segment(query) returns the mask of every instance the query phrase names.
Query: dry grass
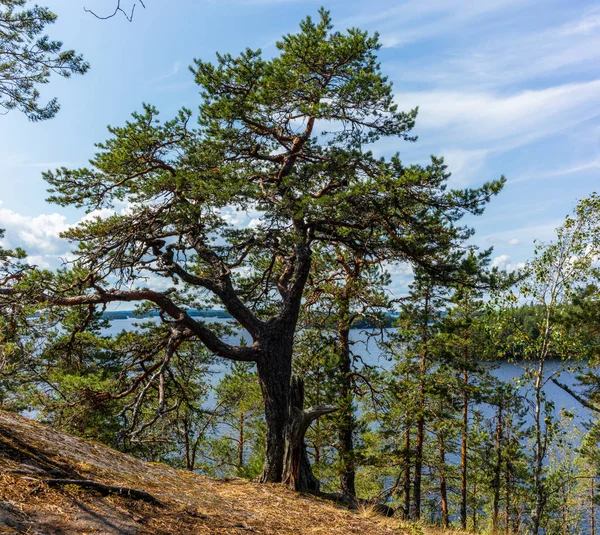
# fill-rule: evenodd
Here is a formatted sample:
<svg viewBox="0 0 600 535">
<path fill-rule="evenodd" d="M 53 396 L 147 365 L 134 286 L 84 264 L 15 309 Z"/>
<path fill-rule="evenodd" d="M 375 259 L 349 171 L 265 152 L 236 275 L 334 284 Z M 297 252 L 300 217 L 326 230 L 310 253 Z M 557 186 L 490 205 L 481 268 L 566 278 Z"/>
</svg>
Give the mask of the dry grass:
<svg viewBox="0 0 600 535">
<path fill-rule="evenodd" d="M 146 463 L 91 441 L 70 436 L 9 413 L 0 412 L 0 533 L 67 535 L 78 533 L 110 534 L 203 535 L 237 534 L 294 535 L 396 535 L 415 532 L 410 527 L 393 518 L 385 518 L 368 509 L 352 512 L 324 500 L 291 492 L 277 485 L 262 485 L 239 479 L 219 481 L 154 463 Z M 40 480 L 49 477 L 60 477 L 92 479 L 108 484 L 132 487 L 150 492 L 165 505 L 161 507 L 117 496 L 102 497 L 94 492 L 76 487 L 50 488 Z"/>
</svg>

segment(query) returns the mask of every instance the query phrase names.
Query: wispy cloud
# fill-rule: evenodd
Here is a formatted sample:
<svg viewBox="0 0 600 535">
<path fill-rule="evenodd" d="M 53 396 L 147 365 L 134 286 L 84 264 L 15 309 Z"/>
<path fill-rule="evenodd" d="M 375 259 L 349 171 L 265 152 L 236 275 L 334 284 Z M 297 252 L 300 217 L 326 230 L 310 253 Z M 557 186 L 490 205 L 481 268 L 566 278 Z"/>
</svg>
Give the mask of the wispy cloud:
<svg viewBox="0 0 600 535">
<path fill-rule="evenodd" d="M 452 141 L 454 146 L 486 149 L 501 148 L 507 150 L 574 126 L 599 114 L 597 103 L 600 99 L 600 79 L 589 82 L 560 85 L 538 90 L 528 90 L 510 94 L 487 92 L 430 91 L 397 93 L 396 100 L 404 110 L 419 105 L 418 130 L 428 132 L 421 137 L 421 141 L 438 143 Z"/>
<path fill-rule="evenodd" d="M 600 9 L 596 8 L 588 11 L 582 18 L 573 23 L 569 23 L 564 25 L 561 33 L 566 36 L 581 35 L 588 35 L 600 29 Z"/>
<path fill-rule="evenodd" d="M 181 70 L 183 65 L 183 61 L 177 60 L 171 66 L 170 70 L 164 74 L 153 79 L 150 83 L 156 83 L 171 79 L 177 76 Z"/>
<path fill-rule="evenodd" d="M 357 14 L 342 20 L 338 25 L 342 27 L 355 26 L 375 26 L 392 46 L 396 46 L 418 41 L 434 35 L 446 34 L 455 32 L 462 26 L 468 25 L 481 17 L 488 16 L 509 8 L 521 8 L 528 4 L 529 0 L 488 0 L 484 2 L 479 0 L 464 0 L 460 2 L 449 2 L 445 0 L 431 0 L 418 2 L 389 2 L 381 4 L 376 8 L 371 4 L 360 10 Z M 361 7 L 368 5 L 361 3 Z"/>
<path fill-rule="evenodd" d="M 514 241 L 516 239 L 522 244 L 530 248 L 535 241 L 547 241 L 552 239 L 555 235 L 555 229 L 564 221 L 561 219 L 556 219 L 553 221 L 539 224 L 531 225 L 494 232 L 479 236 L 478 241 L 489 246 L 516 245 Z"/>
<path fill-rule="evenodd" d="M 486 158 L 490 152 L 486 149 L 475 150 L 457 149 L 442 149 L 438 153 L 444 157 L 445 162 L 452 174 L 450 181 L 450 186 L 454 188 L 460 188 L 468 186 L 474 183 L 481 183 L 485 168 Z"/>
<path fill-rule="evenodd" d="M 549 79 L 563 81 L 567 75 L 573 81 L 587 81 L 591 72 L 597 72 L 600 65 L 600 9 L 584 10 L 570 9 L 564 11 L 564 16 L 551 18 L 547 23 L 520 16 L 518 11 L 489 18 L 489 26 L 478 21 L 470 21 L 467 16 L 475 13 L 467 8 L 463 15 L 466 28 L 472 33 L 466 38 L 460 24 L 448 22 L 443 18 L 444 25 L 431 27 L 427 39 L 442 39 L 435 48 L 435 55 L 424 54 L 417 48 L 417 53 L 407 57 L 401 56 L 395 67 L 397 83 L 424 86 L 431 88 L 442 87 L 446 90 L 493 91 L 546 78 L 545 86 Z M 406 30 L 404 22 L 391 20 L 381 29 L 383 47 L 399 47 L 405 44 Z M 461 37 L 450 42 L 444 38 L 448 31 L 459 32 Z M 496 5 L 496 9 L 515 7 L 509 3 Z M 421 28 L 408 32 L 425 31 Z"/>
<path fill-rule="evenodd" d="M 563 177 L 593 170 L 600 169 L 600 156 L 598 158 L 575 163 L 569 166 L 551 170 L 544 170 L 537 172 L 531 172 L 508 181 L 513 184 L 534 180 Z"/>
</svg>

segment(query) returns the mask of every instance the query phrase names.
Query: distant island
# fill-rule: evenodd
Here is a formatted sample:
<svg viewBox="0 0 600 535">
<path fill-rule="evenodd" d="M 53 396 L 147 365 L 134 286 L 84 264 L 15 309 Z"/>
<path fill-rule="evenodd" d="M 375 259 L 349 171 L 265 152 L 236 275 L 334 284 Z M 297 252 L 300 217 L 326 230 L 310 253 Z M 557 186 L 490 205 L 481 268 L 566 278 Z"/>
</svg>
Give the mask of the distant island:
<svg viewBox="0 0 600 535">
<path fill-rule="evenodd" d="M 150 311 L 142 314 L 132 310 L 126 310 L 124 311 L 107 311 L 103 313 L 103 318 L 110 320 L 109 321 L 119 320 L 151 318 L 160 316 L 158 311 Z M 210 309 L 190 309 L 186 311 L 191 317 L 197 317 L 227 319 L 231 319 L 234 317 L 224 310 Z M 351 328 L 354 329 L 372 329 L 377 327 L 372 320 L 366 318 L 355 321 Z M 395 315 L 387 314 L 385 320 L 384 328 L 389 328 L 393 326 L 397 318 Z"/>
<path fill-rule="evenodd" d="M 103 317 L 111 321 L 116 320 L 124 320 L 132 318 L 139 319 L 155 317 L 159 316 L 159 311 L 150 311 L 142 314 L 132 310 L 126 310 L 124 311 L 107 311 L 103 313 Z M 222 310 L 201 310 L 191 309 L 186 312 L 191 316 L 196 317 L 219 318 L 223 318 L 227 319 L 232 317 L 230 314 Z"/>
</svg>

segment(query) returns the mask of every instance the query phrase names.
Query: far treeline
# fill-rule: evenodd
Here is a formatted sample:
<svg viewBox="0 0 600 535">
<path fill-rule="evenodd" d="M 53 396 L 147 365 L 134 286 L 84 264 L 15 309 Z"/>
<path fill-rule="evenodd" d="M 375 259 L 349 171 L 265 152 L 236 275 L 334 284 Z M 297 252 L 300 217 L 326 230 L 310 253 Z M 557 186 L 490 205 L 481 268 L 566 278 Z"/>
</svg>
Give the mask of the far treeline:
<svg viewBox="0 0 600 535">
<path fill-rule="evenodd" d="M 140 314 L 133 310 L 124 310 L 122 311 L 105 311 L 102 317 L 112 321 L 119 320 L 154 317 L 160 317 L 159 311 L 153 310 Z M 358 319 L 352 324 L 351 329 L 357 329 L 381 327 L 382 323 L 386 327 L 392 327 L 397 315 L 389 314 L 375 323 L 367 318 Z M 189 316 L 196 317 L 227 319 L 233 319 L 233 316 L 224 310 L 197 310 L 191 309 L 185 311 Z"/>
<path fill-rule="evenodd" d="M 600 196 L 580 200 L 550 243 L 538 243 L 533 257 L 519 272 L 505 273 L 491 266 L 491 252 L 471 246 L 474 230 L 461 222 L 465 215 L 480 215 L 505 184 L 503 177 L 474 188 L 450 189 L 444 160 L 435 156 L 425 165 L 403 163 L 398 154 L 378 158 L 371 151 L 380 140 L 412 142 L 417 110 L 400 111 L 378 62 L 379 38 L 355 28 L 335 32 L 328 12 L 321 8 L 317 20 L 303 19 L 298 33 L 283 36 L 272 58 L 249 48 L 238 56 L 220 54 L 214 63 L 196 59 L 191 69 L 202 94 L 194 127 L 190 109 L 162 122 L 157 109 L 147 104 L 122 126 L 109 127 L 109 136 L 85 169 L 62 168 L 44 173 L 53 204 L 85 209 L 90 215 L 62 235 L 73 244 L 73 262 L 54 272 L 29 265 L 24 251 L 0 249 L 0 408 L 30 414 L 63 430 L 100 441 L 136 456 L 219 477 L 240 476 L 327 496 L 353 507 L 370 502 L 405 522 L 418 521 L 480 532 L 530 533 L 593 533 L 595 523 L 599 457 L 600 380 L 597 374 L 600 309 L 598 275 Z M 33 119 L 49 118 L 59 108 L 38 106 L 34 82 L 3 101 L 6 109 L 22 109 Z M 574 415 L 557 409 L 545 393 L 551 381 L 594 415 L 588 426 L 576 425 Z M 134 307 L 139 327 L 108 336 L 111 309 L 118 305 Z M 391 266 L 410 266 L 414 277 L 407 296 L 391 294 Z M 503 382 L 493 375 L 493 361 L 511 359 L 523 369 L 518 382 Z M 253 212 L 254 223 L 245 228 L 229 224 L 228 212 Z M 377 365 L 362 358 L 366 341 L 382 355 Z M 550 360 L 562 362 L 579 384 L 566 383 Z M 71 51 L 65 61 L 76 71 L 85 71 L 81 58 Z M 13 22 L 24 2 L 9 2 L 5 18 Z M 202 319 L 209 310 L 229 318 L 225 323 Z M 100 218 L 117 203 L 126 203 L 130 209 Z"/>
</svg>

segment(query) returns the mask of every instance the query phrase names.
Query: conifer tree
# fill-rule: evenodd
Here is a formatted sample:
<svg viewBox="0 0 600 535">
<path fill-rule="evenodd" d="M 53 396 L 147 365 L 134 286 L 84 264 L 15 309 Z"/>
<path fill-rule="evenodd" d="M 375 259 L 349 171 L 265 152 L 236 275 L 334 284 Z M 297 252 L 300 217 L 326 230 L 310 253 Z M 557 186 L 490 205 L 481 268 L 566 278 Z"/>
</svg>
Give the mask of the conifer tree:
<svg viewBox="0 0 600 535">
<path fill-rule="evenodd" d="M 73 50 L 63 50 L 63 42 L 52 40 L 43 33 L 47 26 L 55 22 L 56 16 L 50 9 L 36 5 L 28 7 L 29 0 L 0 0 L 0 107 L 7 111 L 16 109 L 24 113 L 32 122 L 53 118 L 60 108 L 58 101 L 55 97 L 45 104 L 40 103 L 39 86 L 48 83 L 53 74 L 66 78 L 74 74 L 84 74 L 89 68 L 89 64 Z"/>
<path fill-rule="evenodd" d="M 252 363 L 234 362 L 229 372 L 224 375 L 215 388 L 215 415 L 213 437 L 204 447 L 203 456 L 208 459 L 205 469 L 208 473 L 222 477 L 232 476 L 253 478 L 259 475 L 264 455 L 264 416 L 259 384 L 255 368 Z"/>
<path fill-rule="evenodd" d="M 204 344 L 214 355 L 234 361 L 256 362 L 263 397 L 267 430 L 263 481 L 284 482 L 296 489 L 307 488 L 300 471 L 303 434 L 310 422 L 331 408 L 302 409 L 296 405 L 304 396 L 292 390 L 303 383 L 291 380 L 294 339 L 315 247 L 329 248 L 340 243 L 370 259 L 411 262 L 438 276 L 450 276 L 455 266 L 445 261 L 447 251 L 459 246 L 472 232 L 457 223 L 465 213 L 480 214 L 488 200 L 502 188 L 502 179 L 476 189 L 446 190 L 448 174 L 442 160 L 434 158 L 428 166 L 404 166 L 398 157 L 377 160 L 367 148 L 380 138 L 409 139 L 417 111 L 401 113 L 393 102 L 391 83 L 383 76 L 376 58 L 378 38 L 356 29 L 334 33 L 329 13 L 321 9 L 319 20 L 304 19 L 298 33 L 283 36 L 276 56 L 265 60 L 259 51 L 247 50 L 237 57 L 219 54 L 216 64 L 197 59 L 192 70 L 202 91 L 198 129 L 189 128 L 190 112 L 184 109 L 172 120 L 160 124 L 157 109 L 147 106 L 122 127 L 110 127 L 111 138 L 101 145 L 89 168 L 46 172 L 54 203 L 93 210 L 126 201 L 132 207 L 125 213 L 88 219 L 64 235 L 79 245 L 75 252 L 81 275 L 65 287 L 49 273 L 38 274 L 14 289 L 0 291 L 5 298 L 19 291 L 53 307 L 105 304 L 119 302 L 148 302 L 169 321 L 170 339 L 165 349 L 164 363 L 182 342 Z M 227 342 L 206 323 L 191 317 L 186 310 L 210 302 L 220 303 L 249 334 L 250 344 L 243 346 Z M 245 229 L 231 227 L 226 217 L 227 210 L 257 210 L 260 221 Z"/>
<path fill-rule="evenodd" d="M 307 343 L 303 345 L 307 353 L 302 360 L 303 374 L 310 373 L 309 368 L 322 367 L 324 374 L 319 376 L 319 383 L 313 385 L 326 395 L 320 400 L 336 406 L 337 410 L 329 419 L 336 451 L 335 470 L 338 474 L 340 491 L 352 502 L 356 497 L 355 479 L 357 454 L 355 444 L 359 424 L 356 414 L 356 394 L 368 395 L 371 387 L 371 368 L 352 350 L 355 343 L 351 337 L 351 330 L 364 325 L 365 329 L 355 330 L 369 339 L 384 327 L 387 319 L 384 312 L 391 307 L 385 289 L 390 277 L 384 272 L 378 260 L 369 259 L 340 244 L 331 251 L 316 251 L 313 263 L 313 272 L 309 278 L 306 295 L 304 321 L 311 328 L 300 336 L 307 337 Z M 306 357 L 316 349 L 316 353 L 309 362 Z M 323 350 L 330 352 L 330 356 L 323 358 Z M 322 342 L 315 343 L 315 336 Z"/>
<path fill-rule="evenodd" d="M 405 358 L 412 360 L 416 363 L 416 390 L 413 394 L 416 401 L 416 406 L 410 409 L 414 413 L 416 431 L 414 451 L 413 506 L 409 512 L 411 519 L 419 520 L 421 516 L 422 478 L 425 437 L 426 429 L 425 425 L 429 415 L 428 406 L 429 391 L 432 387 L 429 375 L 437 355 L 434 350 L 435 338 L 439 330 L 442 310 L 444 305 L 444 299 L 447 289 L 439 284 L 427 273 L 421 270 L 416 270 L 414 280 L 410 286 L 409 297 L 402 303 L 402 310 L 398 320 L 398 332 L 394 342 L 400 346 L 397 350 L 405 354 Z M 403 389 L 403 384 L 397 386 Z"/>
</svg>

